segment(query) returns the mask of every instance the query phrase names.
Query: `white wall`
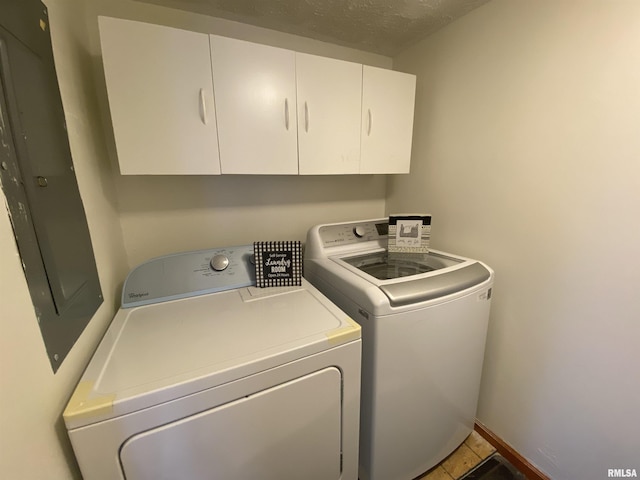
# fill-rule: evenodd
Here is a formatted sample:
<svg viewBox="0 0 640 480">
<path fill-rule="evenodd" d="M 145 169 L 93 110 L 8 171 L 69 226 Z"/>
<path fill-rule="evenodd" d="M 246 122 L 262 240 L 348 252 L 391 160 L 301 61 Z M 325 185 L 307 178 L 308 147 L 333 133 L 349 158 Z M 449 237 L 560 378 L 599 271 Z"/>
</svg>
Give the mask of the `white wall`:
<svg viewBox="0 0 640 480">
<path fill-rule="evenodd" d="M 553 479 L 607 479 L 607 468 L 640 468 L 640 380 L 640 294 L 640 2 L 623 0 L 537 1 L 494 0 L 394 58 L 394 68 L 418 74 L 412 174 L 389 179 L 387 211 L 429 211 L 434 215 L 432 246 L 485 260 L 497 271 L 478 418 Z"/>
<path fill-rule="evenodd" d="M 76 17 L 83 9 L 83 0 L 47 0 L 53 40 L 54 52 L 76 175 L 87 215 L 104 299 L 103 303 L 55 375 L 49 363 L 26 284 L 8 215 L 2 211 L 0 217 L 0 478 L 21 480 L 62 479 L 79 477 L 61 417 L 66 402 L 96 345 L 114 314 L 117 301 L 116 294 L 127 271 L 127 267 L 109 161 L 106 155 L 100 124 L 97 120 L 95 99 L 89 55 L 84 46 L 87 42 L 86 28 Z"/>
<path fill-rule="evenodd" d="M 383 214 L 386 184 L 384 176 L 322 176 L 310 177 L 284 176 L 224 176 L 156 177 L 122 176 L 115 174 L 124 238 L 130 266 L 134 266 L 152 257 L 174 252 L 237 244 L 247 244 L 257 240 L 304 240 L 308 229 L 318 223 L 379 216 Z M 391 58 L 239 23 L 128 0 L 93 0 L 87 17 L 91 36 L 91 44 L 98 89 L 104 109 L 108 113 L 97 29 L 97 14 L 144 21 L 207 33 L 212 33 L 304 52 L 389 68 L 392 62 Z M 112 133 L 109 124 L 105 129 L 111 151 L 114 172 L 118 172 Z"/>
<path fill-rule="evenodd" d="M 318 223 L 377 217 L 384 215 L 385 182 L 382 176 L 289 177 L 284 176 L 266 177 L 253 176 L 193 177 L 123 177 L 118 180 L 121 221 L 129 260 L 132 267 L 152 257 L 172 252 L 212 248 L 220 246 L 246 244 L 261 240 L 304 240 L 309 227 Z"/>
</svg>

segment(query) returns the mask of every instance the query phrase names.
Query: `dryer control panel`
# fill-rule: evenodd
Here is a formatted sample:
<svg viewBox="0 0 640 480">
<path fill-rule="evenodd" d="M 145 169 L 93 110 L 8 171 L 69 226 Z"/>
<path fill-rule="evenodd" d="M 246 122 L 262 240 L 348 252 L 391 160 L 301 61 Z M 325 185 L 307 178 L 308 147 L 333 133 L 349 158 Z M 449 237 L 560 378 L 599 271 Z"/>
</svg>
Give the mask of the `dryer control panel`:
<svg viewBox="0 0 640 480">
<path fill-rule="evenodd" d="M 154 258 L 133 269 L 128 275 L 123 288 L 122 299 L 122 307 L 126 308 L 178 299 L 255 285 L 255 269 L 253 263 L 253 245 L 246 245 L 232 247 L 181 253 Z"/>
</svg>

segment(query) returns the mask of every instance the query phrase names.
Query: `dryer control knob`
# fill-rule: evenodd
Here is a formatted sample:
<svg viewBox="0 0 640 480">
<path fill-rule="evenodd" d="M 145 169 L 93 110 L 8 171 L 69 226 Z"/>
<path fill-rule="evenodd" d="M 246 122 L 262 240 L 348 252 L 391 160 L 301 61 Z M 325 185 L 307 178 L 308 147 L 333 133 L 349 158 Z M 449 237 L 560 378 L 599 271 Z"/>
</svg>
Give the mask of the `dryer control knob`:
<svg viewBox="0 0 640 480">
<path fill-rule="evenodd" d="M 364 227 L 360 226 L 356 226 L 353 230 L 354 235 L 358 238 L 362 238 L 365 234 L 366 233 Z"/>
<path fill-rule="evenodd" d="M 229 261 L 228 257 L 224 255 L 218 254 L 213 257 L 210 262 L 211 268 L 216 271 L 221 271 L 225 270 L 228 266 L 229 265 Z"/>
</svg>

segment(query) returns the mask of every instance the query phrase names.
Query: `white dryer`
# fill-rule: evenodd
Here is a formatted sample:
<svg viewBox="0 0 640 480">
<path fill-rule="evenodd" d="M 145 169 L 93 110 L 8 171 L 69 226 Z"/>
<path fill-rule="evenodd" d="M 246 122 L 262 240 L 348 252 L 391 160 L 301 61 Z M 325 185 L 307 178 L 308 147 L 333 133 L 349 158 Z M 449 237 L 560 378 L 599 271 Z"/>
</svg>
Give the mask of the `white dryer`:
<svg viewBox="0 0 640 480">
<path fill-rule="evenodd" d="M 252 245 L 171 255 L 152 260 L 131 271 L 125 283 L 122 304 L 83 375 L 63 415 L 84 480 L 201 480 L 207 479 L 242 480 L 357 479 L 361 341 L 360 327 L 303 279 L 302 287 L 254 288 Z"/>
<path fill-rule="evenodd" d="M 431 251 L 426 255 L 389 255 L 387 251 L 388 219 L 371 220 L 315 226 L 308 232 L 305 255 L 305 277 L 362 326 L 362 390 L 359 480 L 411 480 L 437 464 L 460 445 L 473 429 L 478 399 L 494 272 L 482 262 L 438 251 Z"/>
</svg>

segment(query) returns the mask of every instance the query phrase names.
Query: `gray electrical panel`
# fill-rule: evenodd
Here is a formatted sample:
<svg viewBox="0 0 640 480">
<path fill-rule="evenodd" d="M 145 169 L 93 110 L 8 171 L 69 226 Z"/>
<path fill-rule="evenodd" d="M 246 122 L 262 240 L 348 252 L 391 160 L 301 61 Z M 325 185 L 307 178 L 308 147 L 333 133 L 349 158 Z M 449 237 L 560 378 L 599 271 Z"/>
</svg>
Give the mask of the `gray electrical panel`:
<svg viewBox="0 0 640 480">
<path fill-rule="evenodd" d="M 54 66 L 46 7 L 39 0 L 0 1 L 0 177 L 36 315 L 54 373 L 103 301 L 84 209 L 78 187 L 69 146 L 63 109 Z"/>
</svg>

